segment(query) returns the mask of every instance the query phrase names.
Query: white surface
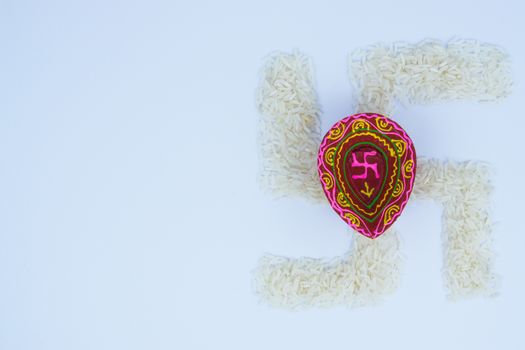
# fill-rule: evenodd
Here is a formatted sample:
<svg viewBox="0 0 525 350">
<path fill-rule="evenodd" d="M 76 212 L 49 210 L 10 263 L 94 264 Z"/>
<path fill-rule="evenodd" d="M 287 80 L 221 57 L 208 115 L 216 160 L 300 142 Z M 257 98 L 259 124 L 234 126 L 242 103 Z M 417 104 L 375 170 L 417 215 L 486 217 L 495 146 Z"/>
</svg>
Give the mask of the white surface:
<svg viewBox="0 0 525 350">
<path fill-rule="evenodd" d="M 514 184 L 522 178 L 523 89 L 524 65 L 522 6 L 519 2 L 439 1 L 432 5 L 416 1 L 322 3 L 267 1 L 257 5 L 244 2 L 106 2 L 5 2 L 0 3 L 2 54 L 0 68 L 0 349 L 421 349 L 524 349 L 522 317 L 525 310 L 524 255 L 525 231 L 516 220 L 522 219 L 524 188 Z M 250 272 L 263 252 L 294 256 L 332 257 L 346 252 L 348 240 L 344 226 L 328 207 L 314 206 L 299 200 L 272 201 L 257 190 L 256 119 L 254 91 L 263 57 L 272 50 L 297 48 L 314 57 L 325 130 L 350 111 L 352 101 L 346 71 L 346 54 L 354 48 L 380 41 L 416 41 L 426 37 L 447 39 L 456 34 L 502 45 L 512 56 L 516 83 L 513 95 L 500 104 L 454 103 L 399 110 L 397 121 L 410 133 L 420 155 L 456 159 L 483 159 L 495 165 L 494 215 L 497 222 L 497 269 L 503 277 L 500 297 L 451 303 L 445 299 L 441 281 L 440 210 L 434 203 L 422 202 L 408 206 L 396 226 L 402 233 L 406 263 L 401 289 L 380 307 L 351 310 L 341 308 L 291 313 L 260 306 L 250 290 Z"/>
</svg>

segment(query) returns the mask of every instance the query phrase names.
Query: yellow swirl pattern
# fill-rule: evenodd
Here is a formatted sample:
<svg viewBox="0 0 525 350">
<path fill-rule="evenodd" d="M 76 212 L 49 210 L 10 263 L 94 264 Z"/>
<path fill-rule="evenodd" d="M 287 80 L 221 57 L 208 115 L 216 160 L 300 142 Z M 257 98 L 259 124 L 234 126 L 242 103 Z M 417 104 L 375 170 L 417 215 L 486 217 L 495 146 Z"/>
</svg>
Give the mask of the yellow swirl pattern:
<svg viewBox="0 0 525 350">
<path fill-rule="evenodd" d="M 413 167 L 413 160 L 410 159 L 404 164 L 403 169 L 404 177 L 406 178 L 410 178 L 412 177 Z"/>
<path fill-rule="evenodd" d="M 329 173 L 323 173 L 323 174 L 321 177 L 321 178 L 325 185 L 326 190 L 328 190 L 332 189 L 333 185 L 334 185 L 334 181 L 332 177 Z"/>
<path fill-rule="evenodd" d="M 384 118 L 377 118 L 376 121 L 376 125 L 378 129 L 382 131 L 387 132 L 392 130 L 392 125 Z"/>
<path fill-rule="evenodd" d="M 350 207 L 350 206 L 346 198 L 342 192 L 339 192 L 337 196 L 337 200 L 338 204 L 339 204 L 343 207 Z"/>
<path fill-rule="evenodd" d="M 351 213 L 347 213 L 343 215 L 350 220 L 351 224 L 355 226 L 356 227 L 360 227 L 360 222 L 359 218 L 354 215 Z"/>
<path fill-rule="evenodd" d="M 400 208 L 398 205 L 391 205 L 386 211 L 384 217 L 384 225 L 386 225 L 390 223 L 395 213 L 399 212 Z"/>
<path fill-rule="evenodd" d="M 404 154 L 406 150 L 407 145 L 405 141 L 401 140 L 392 140 L 392 142 L 394 145 L 400 157 L 402 157 Z"/>
<path fill-rule="evenodd" d="M 352 124 L 352 132 L 355 132 L 356 130 L 365 129 L 370 129 L 370 125 L 367 121 L 359 119 L 356 119 Z"/>
<path fill-rule="evenodd" d="M 403 192 L 404 188 L 403 182 L 399 180 L 398 180 L 395 187 L 392 195 L 394 196 L 392 197 L 397 197 Z"/>
<path fill-rule="evenodd" d="M 334 158 L 336 149 L 336 147 L 330 147 L 325 153 L 325 160 L 328 165 L 333 166 L 334 162 Z"/>
<path fill-rule="evenodd" d="M 328 139 L 333 140 L 337 140 L 342 137 L 346 128 L 345 124 L 344 123 L 340 123 L 338 127 L 334 129 L 331 130 L 328 136 Z"/>
</svg>

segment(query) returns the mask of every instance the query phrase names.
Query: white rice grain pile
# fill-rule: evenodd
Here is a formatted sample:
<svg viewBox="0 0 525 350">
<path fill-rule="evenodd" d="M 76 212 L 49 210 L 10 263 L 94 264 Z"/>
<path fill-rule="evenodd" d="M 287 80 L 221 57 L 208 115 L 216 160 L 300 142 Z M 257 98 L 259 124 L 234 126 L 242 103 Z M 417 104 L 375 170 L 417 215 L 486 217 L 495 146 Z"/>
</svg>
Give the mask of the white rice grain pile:
<svg viewBox="0 0 525 350">
<path fill-rule="evenodd" d="M 259 178 L 262 188 L 273 195 L 282 196 L 300 196 L 319 201 L 325 198 L 320 185 L 317 170 L 317 154 L 320 142 L 320 119 L 314 82 L 312 62 L 308 57 L 298 52 L 289 54 L 279 52 L 270 56 L 263 68 L 261 80 L 257 92 L 257 105 L 261 114 L 259 139 L 261 158 L 261 169 Z"/>
<path fill-rule="evenodd" d="M 373 304 L 381 300 L 384 296 L 394 292 L 399 283 L 400 269 L 402 259 L 399 253 L 399 244 L 398 235 L 393 229 L 374 240 L 354 233 L 351 251 L 344 257 L 329 261 L 304 257 L 297 259 L 268 255 L 261 258 L 258 268 L 254 271 L 254 289 L 261 299 L 272 306 L 295 310 L 310 307 L 329 307 L 337 305 L 356 306 L 361 306 Z"/>
<path fill-rule="evenodd" d="M 456 163 L 418 158 L 417 174 L 411 200 L 418 199 L 431 199 L 440 201 L 443 206 L 443 228 L 444 262 L 443 271 L 445 283 L 450 298 L 455 299 L 480 295 L 493 295 L 497 293 L 498 279 L 493 270 L 493 258 L 492 225 L 489 214 L 490 204 L 489 198 L 491 190 L 489 168 L 485 163 L 471 161 Z"/>
<path fill-rule="evenodd" d="M 349 75 L 358 97 L 358 110 L 369 112 L 375 111 L 391 115 L 396 99 L 402 103 L 422 104 L 440 101 L 457 100 L 493 101 L 505 97 L 510 93 L 512 82 L 507 55 L 497 46 L 473 40 L 456 39 L 445 43 L 435 40 L 427 40 L 415 45 L 404 43 L 396 43 L 392 45 L 381 44 L 354 51 L 349 57 Z"/>
</svg>

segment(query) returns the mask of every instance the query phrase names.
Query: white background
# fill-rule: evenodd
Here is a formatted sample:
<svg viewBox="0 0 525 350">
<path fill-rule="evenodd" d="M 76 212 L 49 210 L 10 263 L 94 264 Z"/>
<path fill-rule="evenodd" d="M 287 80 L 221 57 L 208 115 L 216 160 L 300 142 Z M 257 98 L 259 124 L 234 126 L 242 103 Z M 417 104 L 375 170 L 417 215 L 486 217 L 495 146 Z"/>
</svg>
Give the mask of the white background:
<svg viewBox="0 0 525 350">
<path fill-rule="evenodd" d="M 523 152 L 524 10 L 519 1 L 362 1 L 318 2 L 270 0 L 258 3 L 223 1 L 196 2 L 170 1 L 3 1 L 0 9 L 0 349 L 180 349 L 524 349 L 523 320 L 525 309 L 523 202 Z M 352 112 L 353 99 L 347 77 L 346 56 L 352 49 L 382 41 L 417 41 L 429 37 L 447 40 L 454 36 L 473 38 L 503 46 L 512 58 L 516 84 L 512 96 L 498 104 L 482 104 L 462 102 L 400 109 L 395 118 L 413 138 L 419 155 L 457 160 L 475 159 L 489 161 L 494 167 L 497 270 L 502 276 L 501 296 L 453 303 L 446 300 L 441 278 L 440 207 L 430 202 L 413 202 L 398 221 L 406 260 L 401 288 L 381 306 L 359 309 L 336 308 L 292 313 L 261 305 L 251 291 L 250 273 L 264 252 L 289 256 L 334 257 L 346 252 L 350 241 L 343 223 L 327 206 L 316 206 L 300 200 L 274 200 L 260 193 L 256 181 L 257 167 L 255 90 L 263 58 L 272 51 L 298 49 L 314 58 L 324 131 L 339 119 Z"/>
</svg>

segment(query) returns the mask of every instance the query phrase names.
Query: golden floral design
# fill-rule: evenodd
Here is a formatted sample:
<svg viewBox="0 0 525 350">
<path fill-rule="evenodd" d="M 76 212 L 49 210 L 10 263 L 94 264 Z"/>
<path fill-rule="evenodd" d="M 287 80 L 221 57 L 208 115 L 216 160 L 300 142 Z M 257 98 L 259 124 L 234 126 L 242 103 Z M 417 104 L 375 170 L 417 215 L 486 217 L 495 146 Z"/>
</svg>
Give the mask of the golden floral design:
<svg viewBox="0 0 525 350">
<path fill-rule="evenodd" d="M 334 157 L 336 149 L 336 147 L 332 147 L 328 149 L 325 154 L 325 160 L 328 165 L 333 166 L 334 161 Z"/>
<path fill-rule="evenodd" d="M 360 227 L 360 222 L 359 218 L 351 213 L 345 213 L 344 216 L 345 217 L 349 219 L 351 224 L 357 227 Z"/>
<path fill-rule="evenodd" d="M 370 124 L 366 121 L 361 119 L 357 119 L 356 121 L 352 123 L 352 132 L 363 129 L 370 129 Z"/>
<path fill-rule="evenodd" d="M 410 178 L 412 177 L 413 167 L 413 160 L 409 159 L 404 165 L 403 171 L 405 178 Z"/>
<path fill-rule="evenodd" d="M 337 196 L 337 201 L 339 205 L 346 208 L 350 207 L 350 205 L 347 200 L 343 193 L 341 192 L 339 192 Z"/>
<path fill-rule="evenodd" d="M 394 189 L 393 194 L 392 192 L 393 197 L 397 197 L 403 192 L 404 188 L 403 182 L 399 180 L 398 180 Z"/>
<path fill-rule="evenodd" d="M 392 125 L 386 119 L 382 118 L 377 118 L 376 121 L 376 125 L 379 130 L 386 132 L 388 132 L 392 130 Z"/>
<path fill-rule="evenodd" d="M 331 129 L 328 135 L 328 139 L 333 140 L 338 140 L 343 135 L 346 128 L 344 123 L 340 123 L 337 128 L 335 128 Z"/>
<path fill-rule="evenodd" d="M 327 173 L 324 173 L 321 177 L 321 178 L 325 185 L 325 188 L 328 190 L 332 189 L 334 183 L 333 179 L 331 175 Z"/>
<path fill-rule="evenodd" d="M 404 154 L 407 146 L 405 141 L 401 140 L 392 140 L 392 142 L 396 148 L 397 152 L 401 158 Z"/>
<path fill-rule="evenodd" d="M 395 213 L 399 212 L 400 208 L 398 205 L 393 205 L 386 209 L 384 216 L 384 225 L 385 225 L 389 224 L 393 217 Z"/>
</svg>

